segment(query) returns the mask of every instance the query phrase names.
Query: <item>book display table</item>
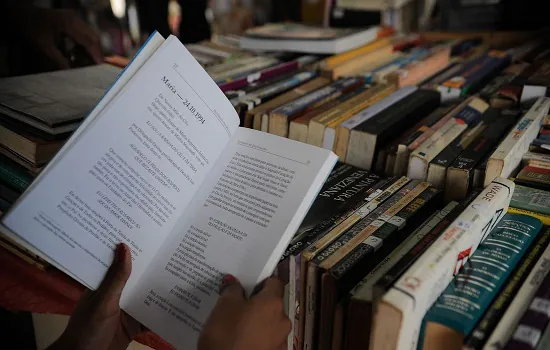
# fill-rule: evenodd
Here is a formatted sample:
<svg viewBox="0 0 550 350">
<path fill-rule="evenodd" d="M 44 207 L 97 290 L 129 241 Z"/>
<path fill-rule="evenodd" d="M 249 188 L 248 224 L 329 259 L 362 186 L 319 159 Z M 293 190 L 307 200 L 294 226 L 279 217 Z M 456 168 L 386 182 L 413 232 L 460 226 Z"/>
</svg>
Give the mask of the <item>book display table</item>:
<svg viewBox="0 0 550 350">
<path fill-rule="evenodd" d="M 13 311 L 26 311 L 34 313 L 41 313 L 70 315 L 85 288 L 77 282 L 54 268 L 43 271 L 27 263 L 0 247 L 0 292 L 0 307 Z M 174 348 L 151 331 L 139 335 L 135 340 L 154 349 L 161 350 L 173 349 Z"/>
</svg>

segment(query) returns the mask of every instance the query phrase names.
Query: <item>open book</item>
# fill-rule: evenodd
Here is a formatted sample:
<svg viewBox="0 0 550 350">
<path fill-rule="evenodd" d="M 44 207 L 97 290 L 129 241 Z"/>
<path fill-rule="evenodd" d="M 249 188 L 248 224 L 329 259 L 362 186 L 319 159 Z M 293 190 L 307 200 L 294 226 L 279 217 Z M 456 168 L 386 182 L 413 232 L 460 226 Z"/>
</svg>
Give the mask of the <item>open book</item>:
<svg viewBox="0 0 550 350">
<path fill-rule="evenodd" d="M 53 160 L 2 219 L 3 231 L 71 276 L 92 289 L 97 288 L 113 258 L 117 242 L 125 242 L 132 250 L 133 272 L 121 298 L 121 308 L 179 349 L 194 349 L 201 329 L 218 298 L 218 287 L 222 274 L 231 273 L 241 280 L 248 296 L 259 282 L 270 276 L 337 159 L 332 152 L 262 132 L 238 127 L 239 119 L 233 107 L 216 85 L 175 36 L 165 40 L 156 32 L 148 41 Z"/>
</svg>

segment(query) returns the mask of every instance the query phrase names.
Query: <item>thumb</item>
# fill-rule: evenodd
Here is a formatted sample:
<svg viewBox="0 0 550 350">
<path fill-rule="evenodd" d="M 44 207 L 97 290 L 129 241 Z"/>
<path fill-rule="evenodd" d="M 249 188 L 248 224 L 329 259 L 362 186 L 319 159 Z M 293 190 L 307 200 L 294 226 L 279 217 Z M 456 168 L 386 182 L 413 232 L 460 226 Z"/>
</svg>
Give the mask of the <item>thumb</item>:
<svg viewBox="0 0 550 350">
<path fill-rule="evenodd" d="M 120 297 L 123 289 L 130 276 L 132 268 L 132 262 L 130 249 L 123 243 L 119 243 L 116 248 L 114 260 L 101 284 L 98 289 L 99 294 Z"/>
<path fill-rule="evenodd" d="M 231 297 L 229 298 L 245 299 L 245 293 L 243 288 L 241 284 L 235 276 L 227 274 L 223 276 L 221 281 L 220 292 L 220 296 L 224 298 Z"/>
</svg>

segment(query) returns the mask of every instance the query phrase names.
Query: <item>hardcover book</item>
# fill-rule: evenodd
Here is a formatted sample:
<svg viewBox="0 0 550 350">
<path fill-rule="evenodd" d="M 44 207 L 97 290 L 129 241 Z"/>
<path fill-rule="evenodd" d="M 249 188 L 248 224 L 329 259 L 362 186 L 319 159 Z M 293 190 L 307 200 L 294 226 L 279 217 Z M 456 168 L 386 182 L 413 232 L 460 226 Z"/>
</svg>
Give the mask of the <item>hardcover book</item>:
<svg viewBox="0 0 550 350">
<path fill-rule="evenodd" d="M 464 266 L 430 309 L 423 320 L 425 324 L 424 335 L 421 335 L 423 350 L 441 349 L 442 343 L 448 344 L 452 343 L 459 348 L 463 343 L 465 338 L 473 329 L 518 263 L 542 229 L 542 223 L 538 220 L 529 216 L 513 214 L 506 214 L 499 223 L 487 236 L 470 259 L 470 263 Z"/>
<path fill-rule="evenodd" d="M 518 265 L 492 303 L 464 343 L 464 350 L 482 349 L 492 332 L 495 328 L 506 310 L 518 292 L 524 282 L 532 271 L 537 271 L 538 262 L 542 255 L 548 257 L 550 253 L 548 246 L 550 242 L 550 229 L 543 228 L 544 232 L 540 233 L 537 240 L 525 254 L 525 258 Z"/>
</svg>

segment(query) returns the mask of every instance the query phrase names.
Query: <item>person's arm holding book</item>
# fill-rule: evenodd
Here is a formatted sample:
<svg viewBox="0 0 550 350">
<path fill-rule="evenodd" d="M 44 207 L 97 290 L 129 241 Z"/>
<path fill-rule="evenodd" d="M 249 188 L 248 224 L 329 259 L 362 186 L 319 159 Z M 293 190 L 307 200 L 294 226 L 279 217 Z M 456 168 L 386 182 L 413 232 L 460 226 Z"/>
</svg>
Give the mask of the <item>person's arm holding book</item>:
<svg viewBox="0 0 550 350">
<path fill-rule="evenodd" d="M 3 1 L 0 5 L 0 12 L 3 21 L 6 21 L 10 29 L 10 33 L 14 33 L 22 39 L 26 41 L 50 59 L 60 68 L 67 69 L 71 66 L 68 58 L 62 52 L 58 46 L 61 34 L 66 35 L 84 48 L 95 63 L 99 63 L 103 60 L 101 52 L 99 37 L 74 11 L 66 9 L 55 9 L 41 8 L 34 6 L 30 1 Z"/>
<path fill-rule="evenodd" d="M 290 320 L 285 315 L 283 305 L 283 284 L 276 278 L 270 278 L 263 283 L 258 293 L 248 300 L 240 283 L 232 275 L 226 275 L 222 280 L 219 299 L 203 330 L 199 341 L 198 350 L 242 350 L 246 349 L 267 350 L 283 350 L 291 325 Z M 138 333 L 145 330 L 139 322 L 120 309 L 119 304 L 122 291 L 131 273 L 132 263 L 130 251 L 126 245 L 120 243 L 117 247 L 114 261 L 99 288 L 95 291 L 86 292 L 77 305 L 63 334 L 46 350 L 83 350 L 87 349 L 102 350 L 125 350 Z"/>
</svg>

